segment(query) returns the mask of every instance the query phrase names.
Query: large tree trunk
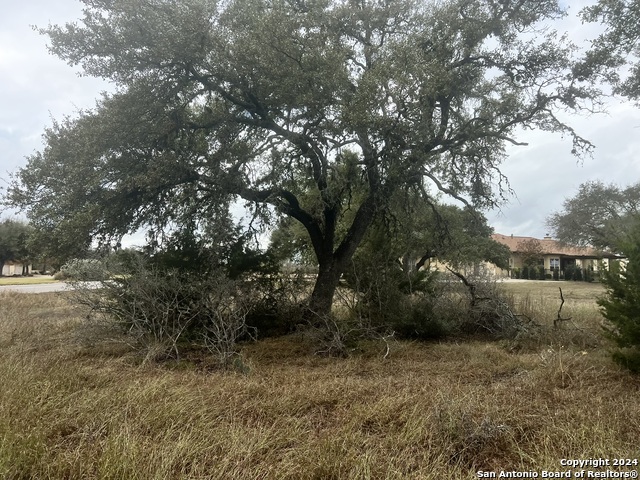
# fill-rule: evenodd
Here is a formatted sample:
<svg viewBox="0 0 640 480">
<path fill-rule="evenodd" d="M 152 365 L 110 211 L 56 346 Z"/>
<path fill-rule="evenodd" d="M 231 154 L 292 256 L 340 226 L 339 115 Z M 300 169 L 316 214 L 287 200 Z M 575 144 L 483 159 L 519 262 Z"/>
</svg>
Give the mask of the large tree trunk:
<svg viewBox="0 0 640 480">
<path fill-rule="evenodd" d="M 307 313 L 307 320 L 313 321 L 314 318 L 330 315 L 333 302 L 333 298 L 341 276 L 350 263 L 357 248 L 362 241 L 366 232 L 374 217 L 374 199 L 371 195 L 361 205 L 350 228 L 338 247 L 334 250 L 334 238 L 333 231 L 321 238 L 312 238 L 319 265 L 318 276 L 311 296 Z M 333 215 L 334 220 L 338 215 Z"/>
<path fill-rule="evenodd" d="M 342 270 L 334 259 L 330 258 L 320 264 L 318 274 L 310 300 L 308 310 L 308 320 L 313 322 L 315 318 L 328 316 L 331 312 L 333 302 L 333 298 L 341 276 Z"/>
</svg>

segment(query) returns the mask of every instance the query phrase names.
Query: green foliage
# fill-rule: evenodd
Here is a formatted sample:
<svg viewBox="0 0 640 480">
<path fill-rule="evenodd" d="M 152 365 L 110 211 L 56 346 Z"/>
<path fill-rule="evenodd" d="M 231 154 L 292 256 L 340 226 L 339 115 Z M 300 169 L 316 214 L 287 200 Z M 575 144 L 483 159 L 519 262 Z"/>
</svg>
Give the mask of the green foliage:
<svg viewBox="0 0 640 480">
<path fill-rule="evenodd" d="M 562 211 L 552 214 L 547 220 L 548 226 L 553 230 L 555 238 L 562 242 L 573 245 L 590 246 L 600 249 L 623 253 L 622 246 L 629 241 L 629 236 L 640 219 L 640 183 L 623 188 L 613 185 L 606 185 L 599 181 L 593 181 L 582 184 L 575 196 L 564 201 Z"/>
<path fill-rule="evenodd" d="M 595 273 L 592 267 L 588 267 L 584 269 L 583 274 L 583 278 L 585 282 L 593 282 L 596 278 Z"/>
<path fill-rule="evenodd" d="M 576 269 L 575 265 L 566 265 L 564 269 L 564 280 L 567 281 L 575 280 L 575 273 Z"/>
<path fill-rule="evenodd" d="M 490 238 L 492 231 L 482 214 L 471 209 L 439 204 L 415 194 L 412 198 L 395 199 L 395 209 L 377 219 L 354 256 L 351 267 L 344 274 L 345 283 L 358 294 L 357 315 L 368 320 L 373 328 L 389 329 L 409 338 L 428 339 L 437 338 L 445 334 L 445 321 L 438 317 L 444 312 L 436 312 L 437 297 L 441 296 L 446 285 L 439 281 L 439 273 L 429 269 L 431 259 L 446 263 L 454 269 L 484 261 L 490 261 L 506 267 L 508 260 L 508 249 Z"/>
<path fill-rule="evenodd" d="M 594 5 L 588 6 L 581 12 L 583 19 L 589 22 L 604 23 L 606 27 L 604 31 L 593 43 L 592 48 L 587 54 L 583 63 L 574 68 L 576 77 L 592 76 L 596 73 L 612 84 L 615 92 L 636 100 L 640 100 L 640 64 L 639 60 L 640 46 L 640 6 L 636 0 L 600 0 Z M 627 78 L 620 75 L 623 71 Z"/>
<path fill-rule="evenodd" d="M 521 255 L 524 265 L 528 267 L 533 267 L 539 265 L 543 259 L 543 249 L 539 240 L 531 238 L 533 239 L 522 240 L 518 243 L 516 248 L 518 253 Z"/>
<path fill-rule="evenodd" d="M 433 312 L 432 299 L 436 296 L 437 286 L 437 272 L 414 271 L 408 278 L 397 265 L 378 263 L 374 257 L 368 262 L 361 257 L 354 261 L 354 269 L 347 271 L 344 278 L 357 295 L 356 309 L 358 317 L 366 319 L 373 328 L 384 330 L 388 329 L 413 338 L 425 339 L 436 320 Z"/>
<path fill-rule="evenodd" d="M 138 251 L 130 249 L 119 250 L 100 260 L 78 259 L 66 263 L 58 274 L 73 283 L 78 293 L 74 294 L 76 302 L 89 306 L 94 314 L 110 319 L 124 332 L 128 332 L 151 358 L 177 357 L 183 349 L 204 348 L 212 352 L 226 366 L 230 365 L 236 353 L 235 343 L 259 333 L 262 337 L 276 332 L 280 334 L 289 333 L 292 329 L 290 325 L 300 319 L 294 313 L 293 301 L 287 302 L 295 288 L 287 283 L 287 295 L 282 287 L 287 275 L 279 275 L 278 267 L 269 256 L 251 248 L 246 238 L 235 236 L 228 231 L 215 231 L 223 237 L 205 238 L 195 230 L 183 229 L 166 238 L 164 243 Z M 89 280 L 100 281 L 100 290 L 95 290 L 84 282 Z M 297 288 L 305 288 L 302 282 Z"/>
<path fill-rule="evenodd" d="M 454 333 L 452 326 L 449 322 L 450 318 L 444 315 L 445 312 L 439 310 L 437 298 L 433 296 L 420 295 L 407 300 L 403 307 L 397 311 L 388 326 L 391 330 L 397 334 L 399 338 L 412 339 L 425 341 L 442 339 Z"/>
<path fill-rule="evenodd" d="M 262 276 L 251 275 L 246 281 L 248 291 L 252 298 L 246 319 L 247 325 L 253 330 L 258 338 L 286 335 L 294 332 L 303 322 L 304 307 L 308 301 L 308 292 L 310 287 L 311 279 L 304 270 L 289 270 Z"/>
<path fill-rule="evenodd" d="M 583 281 L 584 279 L 583 273 L 583 269 L 579 267 L 577 267 L 574 272 L 573 279 L 573 280 L 578 281 Z"/>
<path fill-rule="evenodd" d="M 635 372 L 640 372 L 640 317 L 638 313 L 640 309 L 640 229 L 635 229 L 634 241 L 624 245 L 627 256 L 627 261 L 623 266 L 618 262 L 610 262 L 610 269 L 602 273 L 601 280 L 607 288 L 606 296 L 598 300 L 603 314 L 614 327 L 608 332 L 620 348 L 615 354 L 615 359 Z"/>
<path fill-rule="evenodd" d="M 241 238 L 232 245 L 228 259 L 225 266 L 228 276 L 232 279 L 237 279 L 247 275 L 254 274 L 261 276 L 269 276 L 279 274 L 279 265 L 276 256 L 270 251 L 265 252 L 256 247 L 251 247 L 244 238 Z"/>
<path fill-rule="evenodd" d="M 376 262 L 403 270 L 404 277 L 401 281 L 410 291 L 414 282 L 419 290 L 420 277 L 419 269 L 428 266 L 432 260 L 446 262 L 455 268 L 486 261 L 493 263 L 502 268 L 508 268 L 509 251 L 507 247 L 495 241 L 490 237 L 492 230 L 483 214 L 470 207 L 461 208 L 454 205 L 443 205 L 422 192 L 411 192 L 411 194 L 393 197 L 389 208 L 377 217 L 353 258 L 358 266 L 364 257 L 378 256 Z M 272 234 L 270 249 L 278 258 L 304 264 L 314 264 L 313 250 L 303 229 L 291 220 L 283 222 Z M 350 268 L 345 275 L 353 276 Z M 344 224 L 339 222 L 338 229 L 343 228 Z"/>
<path fill-rule="evenodd" d="M 587 270 L 582 268 L 575 265 L 566 265 L 564 271 L 564 280 L 569 281 L 588 281 L 586 275 Z"/>
<path fill-rule="evenodd" d="M 277 227 L 271 232 L 269 250 L 275 257 L 284 263 L 288 263 L 300 266 L 303 265 L 313 266 L 317 264 L 317 260 L 307 232 L 300 223 L 289 217 L 285 217 L 279 223 Z"/>
<path fill-rule="evenodd" d="M 102 281 L 107 280 L 111 277 L 111 272 L 107 267 L 104 261 L 97 259 L 74 259 L 64 264 L 54 276 L 57 280 L 86 281 Z"/>
<path fill-rule="evenodd" d="M 51 26 L 41 31 L 50 37 L 52 52 L 89 75 L 113 81 L 118 89 L 98 100 L 96 108 L 54 123 L 45 133 L 45 148 L 30 157 L 28 165 L 16 174 L 5 203 L 25 210 L 41 236 L 61 258 L 80 256 L 93 239 L 115 244 L 127 233 L 146 229 L 151 240 L 177 225 L 194 224 L 198 231 L 213 230 L 227 219 L 230 203 L 242 197 L 258 220 L 269 221 L 273 215 L 293 217 L 306 231 L 320 270 L 315 308 L 326 313 L 339 279 L 373 221 L 388 208 L 391 198 L 415 188 L 432 190 L 479 207 L 495 206 L 509 190 L 500 170 L 506 147 L 522 129 L 534 128 L 566 134 L 573 139 L 573 153 L 584 154 L 592 145 L 557 117 L 556 111 L 579 110 L 598 96 L 592 88 L 571 78 L 573 45 L 548 29 L 549 22 L 564 15 L 556 0 L 508 2 L 453 0 L 445 2 L 345 2 L 330 0 L 320 2 L 171 0 L 112 2 L 84 0 L 84 19 L 64 27 Z M 351 221 L 340 227 L 338 222 L 350 216 Z"/>
</svg>

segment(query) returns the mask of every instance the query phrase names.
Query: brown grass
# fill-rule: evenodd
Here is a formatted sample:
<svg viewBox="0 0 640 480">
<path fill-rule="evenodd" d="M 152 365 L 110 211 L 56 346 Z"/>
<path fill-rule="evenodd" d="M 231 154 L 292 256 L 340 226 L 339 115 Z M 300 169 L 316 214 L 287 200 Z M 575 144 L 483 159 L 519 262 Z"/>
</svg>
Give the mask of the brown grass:
<svg viewBox="0 0 640 480">
<path fill-rule="evenodd" d="M 0 478 L 221 479 L 475 479 L 477 470 L 562 470 L 560 458 L 638 457 L 640 379 L 619 369 L 609 358 L 604 342 L 586 345 L 552 339 L 535 349 L 517 350 L 511 344 L 475 341 L 426 344 L 395 342 L 387 359 L 382 358 L 382 345 L 362 344 L 361 350 L 348 359 L 320 358 L 299 338 L 294 336 L 245 345 L 242 352 L 249 374 L 206 370 L 200 362 L 142 365 L 136 354 L 112 344 L 89 348 L 75 341 L 84 322 L 60 295 L 0 294 Z M 598 327 L 575 316 L 576 324 L 596 336 Z M 530 292 L 531 301 L 538 300 L 537 292 Z"/>
<path fill-rule="evenodd" d="M 603 327 L 607 324 L 596 303 L 596 299 L 605 294 L 603 285 L 596 283 L 553 281 L 518 281 L 502 283 L 503 287 L 515 308 L 516 312 L 523 314 L 535 321 L 541 327 L 528 337 L 524 336 L 517 344 L 524 347 L 543 348 L 547 345 L 571 345 L 576 348 L 607 348 L 608 344 L 603 336 Z M 563 304 L 561 300 L 560 289 L 562 290 Z"/>
<path fill-rule="evenodd" d="M 545 297 L 551 299 L 559 299 L 559 288 L 562 288 L 565 299 L 592 304 L 597 296 L 604 294 L 605 290 L 603 285 L 596 282 L 592 283 L 586 282 L 562 281 L 544 280 L 546 281 L 509 281 L 502 283 L 503 287 L 510 292 L 520 295 L 529 295 Z"/>
</svg>

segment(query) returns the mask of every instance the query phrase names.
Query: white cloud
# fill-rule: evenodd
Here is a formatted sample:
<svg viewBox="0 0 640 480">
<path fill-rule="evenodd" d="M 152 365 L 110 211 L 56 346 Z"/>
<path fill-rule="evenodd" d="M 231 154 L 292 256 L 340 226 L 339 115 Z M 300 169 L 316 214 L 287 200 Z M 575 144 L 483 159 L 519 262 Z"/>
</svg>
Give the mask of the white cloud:
<svg viewBox="0 0 640 480">
<path fill-rule="evenodd" d="M 62 23 L 75 20 L 81 16 L 81 3 L 72 0 L 52 1 L 46 0 L 29 0 L 29 2 L 13 3 L 3 7 L 3 14 L 0 20 L 0 122 L 0 131 L 11 132 L 10 142 L 5 137 L 0 155 L 0 178 L 6 170 L 13 170 L 26 164 L 25 157 L 41 146 L 41 135 L 45 127 L 51 124 L 51 117 L 59 118 L 66 114 L 72 114 L 77 108 L 92 107 L 100 91 L 107 87 L 102 80 L 77 76 L 78 70 L 70 67 L 61 60 L 51 55 L 47 49 L 47 38 L 39 34 L 32 26 L 44 27 L 51 23 Z"/>
</svg>

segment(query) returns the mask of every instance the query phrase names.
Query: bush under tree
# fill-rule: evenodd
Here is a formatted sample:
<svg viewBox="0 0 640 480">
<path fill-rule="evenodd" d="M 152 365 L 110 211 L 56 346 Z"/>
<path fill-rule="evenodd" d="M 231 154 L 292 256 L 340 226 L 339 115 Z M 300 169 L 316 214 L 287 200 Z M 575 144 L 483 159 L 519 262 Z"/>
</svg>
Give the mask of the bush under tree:
<svg viewBox="0 0 640 480">
<path fill-rule="evenodd" d="M 241 273 L 236 259 L 246 254 L 244 248 L 222 261 L 211 250 L 199 244 L 197 239 L 178 236 L 172 238 L 164 248 L 152 254 L 132 251 L 118 252 L 103 259 L 69 261 L 61 270 L 74 288 L 70 294 L 72 302 L 89 308 L 89 319 L 99 320 L 101 325 L 115 328 L 125 335 L 127 342 L 143 352 L 147 360 L 178 358 L 186 351 L 196 348 L 208 351 L 220 366 L 229 367 L 238 356 L 237 342 L 255 337 L 255 330 L 247 324 L 247 318 L 254 308 L 260 292 L 253 282 L 247 280 L 255 269 L 262 268 L 254 255 L 248 255 Z"/>
</svg>

